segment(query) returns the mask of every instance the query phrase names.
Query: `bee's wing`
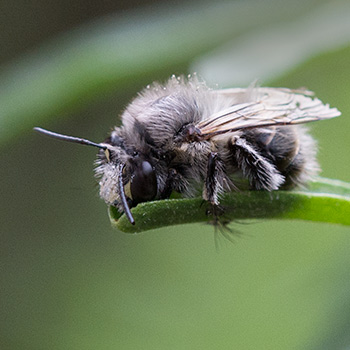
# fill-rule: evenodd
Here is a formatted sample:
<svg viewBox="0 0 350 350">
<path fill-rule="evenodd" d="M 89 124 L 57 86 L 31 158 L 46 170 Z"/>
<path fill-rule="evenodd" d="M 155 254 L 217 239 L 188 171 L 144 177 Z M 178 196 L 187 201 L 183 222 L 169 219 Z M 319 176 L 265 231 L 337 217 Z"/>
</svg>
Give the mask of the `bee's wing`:
<svg viewBox="0 0 350 350">
<path fill-rule="evenodd" d="M 200 132 L 202 137 L 206 139 L 222 134 L 244 129 L 271 126 L 299 124 L 314 121 L 336 117 L 342 114 L 335 108 L 330 108 L 328 104 L 324 104 L 318 99 L 312 97 L 313 93 L 309 91 L 297 90 L 292 90 L 281 88 L 254 88 L 252 89 L 236 89 L 218 90 L 212 92 L 240 101 L 249 98 L 251 102 L 244 102 L 235 104 L 228 108 L 212 115 L 208 118 L 200 122 L 196 126 Z"/>
</svg>

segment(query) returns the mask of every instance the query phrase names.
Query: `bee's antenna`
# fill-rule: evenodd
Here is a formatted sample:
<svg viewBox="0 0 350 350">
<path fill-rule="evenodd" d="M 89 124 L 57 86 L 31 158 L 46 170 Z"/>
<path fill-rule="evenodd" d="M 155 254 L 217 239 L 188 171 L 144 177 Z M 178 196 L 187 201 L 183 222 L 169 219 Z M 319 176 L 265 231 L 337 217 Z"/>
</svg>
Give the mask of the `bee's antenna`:
<svg viewBox="0 0 350 350">
<path fill-rule="evenodd" d="M 118 187 L 121 199 L 121 203 L 123 207 L 124 212 L 128 219 L 132 225 L 135 225 L 135 221 L 131 213 L 129 206 L 127 202 L 123 184 L 123 170 L 125 166 L 125 164 L 120 164 L 119 168 L 118 181 Z"/>
<path fill-rule="evenodd" d="M 54 138 L 65 141 L 87 145 L 97 147 L 106 150 L 107 146 L 100 144 L 81 138 L 65 135 L 46 130 L 39 127 L 34 127 L 33 129 L 38 132 L 48 136 Z"/>
</svg>

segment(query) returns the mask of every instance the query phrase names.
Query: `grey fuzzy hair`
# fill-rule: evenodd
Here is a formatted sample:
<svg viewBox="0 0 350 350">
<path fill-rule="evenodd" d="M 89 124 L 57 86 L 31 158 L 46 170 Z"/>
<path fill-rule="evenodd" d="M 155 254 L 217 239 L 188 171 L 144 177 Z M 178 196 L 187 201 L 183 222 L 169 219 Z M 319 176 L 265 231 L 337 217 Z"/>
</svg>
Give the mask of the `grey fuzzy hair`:
<svg viewBox="0 0 350 350">
<path fill-rule="evenodd" d="M 227 108 L 233 104 L 243 102 L 230 98 L 217 94 L 195 75 L 192 75 L 187 78 L 172 76 L 165 85 L 154 83 L 148 86 L 131 102 L 122 115 L 122 124 L 127 137 L 131 139 L 135 137 L 132 133 L 134 122 L 137 120 L 147 126 L 147 130 L 156 142 L 158 146 L 169 146 L 172 141 L 169 136 L 174 134 L 182 126 L 189 123 L 196 123 L 207 118 L 215 113 Z M 248 92 L 246 98 L 248 100 Z"/>
<path fill-rule="evenodd" d="M 134 98 L 121 115 L 122 126 L 113 128 L 111 138 L 122 140 L 123 146 L 113 146 L 113 142 L 107 147 L 112 150 L 113 157 L 112 162 L 107 162 L 101 151 L 95 172 L 100 184 L 100 196 L 109 204 L 117 205 L 121 211 L 118 189 L 118 164 L 125 164 L 124 184 L 131 179 L 133 173 L 129 168 L 133 160 L 133 153 L 138 152 L 152 159 L 152 165 L 155 169 L 157 183 L 158 195 L 165 189 L 168 176 L 168 165 L 163 165 L 161 156 L 151 155 L 151 149 L 161 153 L 171 151 L 175 153 L 171 166 L 187 166 L 186 171 L 173 180 L 174 188 L 185 196 L 194 196 L 198 191 L 198 186 L 203 184 L 207 175 L 208 154 L 216 151 L 219 155 L 214 193 L 215 200 L 225 191 L 235 188 L 232 176 L 240 172 L 252 182 L 257 182 L 256 189 L 276 190 L 282 186 L 285 178 L 269 160 L 259 155 L 256 168 L 252 168 L 250 164 L 241 159 L 244 153 L 258 152 L 258 144 L 246 142 L 245 138 L 250 132 L 240 130 L 229 132 L 198 142 L 181 141 L 180 144 L 176 143 L 176 137 L 184 126 L 189 124 L 194 125 L 237 104 L 260 102 L 266 92 L 278 101 L 282 93 L 287 96 L 286 103 L 292 102 L 294 90 L 259 88 L 254 84 L 246 89 L 237 89 L 217 90 L 209 87 L 195 75 L 185 77 L 172 76 L 165 84 L 153 83 L 145 88 Z M 288 179 L 294 185 L 303 185 L 319 172 L 319 167 L 316 158 L 317 144 L 304 127 L 299 125 L 288 125 L 290 132 L 275 133 L 273 128 L 263 127 L 253 129 L 253 133 L 271 134 L 278 146 L 274 151 L 286 155 L 295 148 L 295 139 L 299 144 L 297 149 L 298 161 L 294 164 L 297 168 Z M 308 97 L 310 92 L 295 91 L 303 95 L 291 108 L 297 108 L 299 101 L 305 104 L 305 109 L 317 107 L 312 99 Z M 238 141 L 234 157 L 229 150 L 228 143 L 234 144 Z M 203 199 L 208 199 L 207 188 L 202 189 Z M 237 164 L 233 164 L 233 158 L 240 164 L 242 169 L 237 169 Z M 259 180 L 265 170 L 265 183 Z"/>
</svg>

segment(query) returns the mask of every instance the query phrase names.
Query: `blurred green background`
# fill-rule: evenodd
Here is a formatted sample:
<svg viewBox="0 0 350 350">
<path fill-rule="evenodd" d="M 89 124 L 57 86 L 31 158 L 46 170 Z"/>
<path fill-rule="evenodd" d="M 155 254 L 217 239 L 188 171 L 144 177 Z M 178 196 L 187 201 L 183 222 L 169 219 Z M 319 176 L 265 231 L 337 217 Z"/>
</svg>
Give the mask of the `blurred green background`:
<svg viewBox="0 0 350 350">
<path fill-rule="evenodd" d="M 0 125 L 1 165 L 0 349 L 107 349 L 350 349 L 350 228 L 333 225 L 295 222 L 260 221 L 231 225 L 241 232 L 233 245 L 222 239 L 219 251 L 215 249 L 213 228 L 206 225 L 187 225 L 155 230 L 138 235 L 123 234 L 111 228 L 105 204 L 99 199 L 92 170 L 96 150 L 51 140 L 33 133 L 31 129 L 37 125 L 60 132 L 100 141 L 118 121 L 118 116 L 130 99 L 147 83 L 194 70 L 220 86 L 243 84 L 260 78 L 263 85 L 297 88 L 303 86 L 317 92 L 317 96 L 342 110 L 343 117 L 310 125 L 311 132 L 319 140 L 319 158 L 324 176 L 350 182 L 349 150 L 350 146 L 350 30 L 340 25 L 350 21 L 347 1 L 228 1 L 221 3 L 144 2 L 15 0 L 2 2 L 0 27 Z M 246 67 L 234 67 L 215 81 L 215 71 L 223 60 L 237 62 L 237 53 L 245 58 Z M 259 45 L 254 51 L 254 38 L 259 38 Z M 269 64 L 276 68 L 277 74 L 270 73 Z M 235 72 L 249 72 L 244 74 L 235 80 Z"/>
</svg>

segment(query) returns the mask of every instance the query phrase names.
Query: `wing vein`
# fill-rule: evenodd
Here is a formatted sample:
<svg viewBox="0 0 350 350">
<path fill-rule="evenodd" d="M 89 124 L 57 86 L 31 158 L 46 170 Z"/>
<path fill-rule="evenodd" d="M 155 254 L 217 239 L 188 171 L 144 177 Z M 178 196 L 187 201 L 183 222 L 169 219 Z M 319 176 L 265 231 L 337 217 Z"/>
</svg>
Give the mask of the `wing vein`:
<svg viewBox="0 0 350 350">
<path fill-rule="evenodd" d="M 235 89 L 221 90 L 215 91 L 219 96 L 236 100 L 242 99 L 245 91 L 246 96 L 257 96 L 253 101 L 232 104 L 232 106 L 212 115 L 208 118 L 199 122 L 196 126 L 202 136 L 206 139 L 219 135 L 245 129 L 283 125 L 292 125 L 306 123 L 319 120 L 337 117 L 341 114 L 336 108 L 331 108 L 328 104 L 324 104 L 318 99 L 313 97 L 312 91 L 295 90 L 291 90 L 283 88 L 255 88 L 253 89 Z"/>
</svg>

